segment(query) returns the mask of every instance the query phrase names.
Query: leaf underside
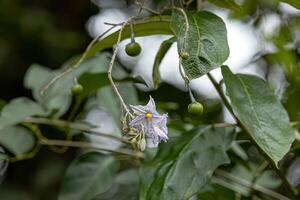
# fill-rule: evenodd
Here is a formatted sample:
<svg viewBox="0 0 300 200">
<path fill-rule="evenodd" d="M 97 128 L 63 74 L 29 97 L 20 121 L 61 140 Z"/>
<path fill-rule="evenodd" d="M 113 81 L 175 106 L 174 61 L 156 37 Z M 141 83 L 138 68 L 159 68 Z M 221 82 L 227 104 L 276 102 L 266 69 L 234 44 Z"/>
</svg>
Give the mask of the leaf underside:
<svg viewBox="0 0 300 200">
<path fill-rule="evenodd" d="M 251 134 L 251 136 L 261 149 L 274 161 L 276 165 L 289 150 L 294 138 L 294 134 L 289 122 L 288 114 L 280 102 L 264 80 L 256 76 L 250 75 L 241 75 L 243 74 L 234 75 L 227 66 L 222 66 L 222 72 L 228 95 L 230 99 L 234 113 Z"/>
</svg>

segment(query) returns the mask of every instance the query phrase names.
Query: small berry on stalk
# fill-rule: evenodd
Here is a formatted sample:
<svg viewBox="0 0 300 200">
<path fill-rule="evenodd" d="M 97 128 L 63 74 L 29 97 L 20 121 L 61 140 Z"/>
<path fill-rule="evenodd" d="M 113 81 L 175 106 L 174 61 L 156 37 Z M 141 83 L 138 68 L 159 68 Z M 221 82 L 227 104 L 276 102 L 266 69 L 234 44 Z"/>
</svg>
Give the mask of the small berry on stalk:
<svg viewBox="0 0 300 200">
<path fill-rule="evenodd" d="M 83 86 L 82 85 L 77 83 L 77 84 L 74 85 L 71 89 L 71 93 L 74 95 L 78 95 L 82 93 L 83 91 Z"/>
<path fill-rule="evenodd" d="M 134 57 L 140 54 L 141 50 L 141 48 L 140 44 L 134 41 L 129 43 L 128 43 L 125 48 L 125 51 L 127 55 Z"/>
<path fill-rule="evenodd" d="M 201 115 L 203 112 L 203 105 L 200 103 L 196 101 L 191 103 L 188 105 L 188 111 L 190 114 L 194 114 Z"/>
<path fill-rule="evenodd" d="M 180 56 L 183 60 L 187 60 L 189 57 L 189 53 L 184 51 L 182 52 L 181 52 Z"/>
</svg>

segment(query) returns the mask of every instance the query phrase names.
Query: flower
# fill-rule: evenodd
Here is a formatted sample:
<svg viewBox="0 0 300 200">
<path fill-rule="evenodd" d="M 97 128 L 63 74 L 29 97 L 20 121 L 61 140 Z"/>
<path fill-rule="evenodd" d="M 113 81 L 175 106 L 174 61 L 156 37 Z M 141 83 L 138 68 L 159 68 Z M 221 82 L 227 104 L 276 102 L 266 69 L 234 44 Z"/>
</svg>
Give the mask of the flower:
<svg viewBox="0 0 300 200">
<path fill-rule="evenodd" d="M 145 133 L 148 138 L 150 138 L 154 146 L 157 146 L 161 141 L 165 141 L 165 143 L 168 139 L 168 135 L 167 137 L 168 132 L 166 124 L 167 124 L 167 114 L 160 115 L 156 110 L 154 99 L 150 96 L 150 100 L 146 106 L 137 105 L 137 106 L 130 105 L 133 111 L 136 116 L 129 124 L 130 126 L 138 128 L 143 128 Z"/>
</svg>

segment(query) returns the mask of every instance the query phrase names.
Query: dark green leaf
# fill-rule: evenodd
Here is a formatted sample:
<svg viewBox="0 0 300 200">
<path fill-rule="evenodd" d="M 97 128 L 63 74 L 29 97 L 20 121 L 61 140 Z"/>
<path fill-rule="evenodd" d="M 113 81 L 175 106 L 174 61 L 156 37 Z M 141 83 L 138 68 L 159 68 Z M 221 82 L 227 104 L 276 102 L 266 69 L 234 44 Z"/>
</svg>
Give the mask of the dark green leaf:
<svg viewBox="0 0 300 200">
<path fill-rule="evenodd" d="M 0 112 L 5 105 L 6 103 L 4 100 L 0 99 Z"/>
<path fill-rule="evenodd" d="M 159 147 L 159 151 L 155 158 L 144 164 L 140 172 L 141 179 L 141 184 L 140 199 L 146 199 L 177 200 L 187 199 L 200 190 L 206 185 L 215 169 L 222 164 L 229 163 L 229 159 L 226 152 L 229 149 L 234 136 L 232 128 L 213 128 L 210 126 L 203 126 L 184 134 L 175 140 L 171 140 Z"/>
<path fill-rule="evenodd" d="M 38 116 L 45 115 L 46 113 L 42 107 L 33 101 L 29 99 L 24 97 L 20 97 L 15 99 L 10 102 L 1 110 L 0 121 L 0 130 L 4 128 L 5 127 L 17 124 L 21 122 L 27 117 L 35 115 L 40 115 Z"/>
<path fill-rule="evenodd" d="M 208 189 L 204 191 L 197 195 L 200 200 L 224 200 L 235 199 L 235 195 L 233 191 L 220 186 L 221 185 L 213 184 L 208 188 Z"/>
<path fill-rule="evenodd" d="M 135 24 L 134 25 L 134 31 L 135 37 L 145 36 L 159 34 L 173 35 L 172 31 L 171 31 L 169 26 L 170 20 L 169 16 L 158 16 L 160 17 L 154 16 L 156 17 L 149 17 L 149 18 Z M 104 38 L 96 43 L 87 53 L 86 58 L 88 58 L 94 55 L 99 52 L 112 47 L 117 41 L 119 30 L 115 32 Z M 123 40 L 127 38 L 130 38 L 131 34 L 130 27 L 128 24 L 123 30 L 121 40 Z"/>
<path fill-rule="evenodd" d="M 288 4 L 298 9 L 300 9 L 300 1 L 298 0 L 280 0 L 280 1 Z"/>
<path fill-rule="evenodd" d="M 261 149 L 274 161 L 276 165 L 289 150 L 294 138 L 294 134 L 289 122 L 289 118 L 285 110 L 275 95 L 266 83 L 261 78 L 251 75 L 234 75 L 227 66 L 222 66 L 222 72 L 227 90 L 227 93 L 231 101 L 232 107 L 235 114 L 241 122 L 247 129 L 250 132 L 251 136 Z"/>
<path fill-rule="evenodd" d="M 30 151 L 33 147 L 35 143 L 35 140 L 33 135 L 26 129 L 22 127 L 12 126 L 11 127 L 7 127 L 1 130 L 0 131 L 0 144 L 7 149 L 12 153 L 16 155 L 20 155 Z"/>
<path fill-rule="evenodd" d="M 226 27 L 224 23 L 221 18 L 211 13 L 206 11 L 194 12 L 186 12 L 188 20 L 189 28 L 186 39 L 184 36 L 186 28 L 184 15 L 179 11 L 175 10 L 172 15 L 171 27 L 177 38 L 178 44 L 178 52 L 187 52 L 189 55 L 188 59 L 181 61 L 186 74 L 190 79 L 194 79 L 199 77 L 218 67 L 220 67 L 224 61 L 228 58 L 229 54 L 229 49 L 227 39 L 227 34 Z"/>
<path fill-rule="evenodd" d="M 74 160 L 68 168 L 64 177 L 62 183 L 58 200 L 90 200 L 98 194 L 100 194 L 106 191 L 110 188 L 114 181 L 114 177 L 116 172 L 118 168 L 118 162 L 112 157 L 107 157 L 98 152 L 89 152 L 80 156 Z"/>
<path fill-rule="evenodd" d="M 161 82 L 160 77 L 159 67 L 161 62 L 168 51 L 173 43 L 174 41 L 175 43 L 175 38 L 173 37 L 171 38 L 166 40 L 162 42 L 158 51 L 156 55 L 153 67 L 153 71 L 152 76 L 153 80 L 154 88 L 157 89 L 160 83 Z"/>
</svg>

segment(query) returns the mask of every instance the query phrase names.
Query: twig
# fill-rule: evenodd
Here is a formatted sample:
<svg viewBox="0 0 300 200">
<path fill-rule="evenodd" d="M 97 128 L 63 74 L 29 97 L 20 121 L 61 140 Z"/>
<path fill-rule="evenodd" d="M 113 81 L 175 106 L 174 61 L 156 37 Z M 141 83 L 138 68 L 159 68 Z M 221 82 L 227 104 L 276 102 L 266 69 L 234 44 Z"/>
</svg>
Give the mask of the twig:
<svg viewBox="0 0 300 200">
<path fill-rule="evenodd" d="M 141 2 L 137 1 L 135 1 L 135 4 L 140 7 L 139 14 L 140 14 L 142 10 L 144 10 L 148 11 L 148 12 L 156 15 L 160 15 L 161 13 L 154 10 L 150 8 L 144 6 Z"/>
<path fill-rule="evenodd" d="M 124 28 L 128 23 L 131 19 L 128 19 L 122 26 L 119 32 L 115 48 L 113 52 L 113 54 L 111 60 L 109 64 L 108 73 L 107 71 L 108 77 L 108 78 L 112 86 L 112 87 L 120 102 L 127 114 L 128 113 L 133 119 L 133 115 L 130 112 L 130 111 L 125 103 L 116 86 L 113 80 L 112 75 L 112 70 L 117 53 L 119 48 L 119 44 L 121 40 L 122 34 Z"/>
<path fill-rule="evenodd" d="M 117 136 L 109 134 L 102 133 L 91 128 L 85 124 L 76 123 L 72 122 L 62 121 L 64 120 L 53 119 L 41 118 L 29 117 L 25 119 L 24 122 L 38 124 L 44 124 L 48 125 L 57 126 L 65 128 L 69 128 L 84 132 L 98 135 L 99 136 L 109 138 L 117 141 L 126 143 L 130 144 L 131 143 L 127 140 Z"/>
<path fill-rule="evenodd" d="M 229 179 L 229 180 L 242 185 L 249 188 L 251 187 L 251 182 L 248 181 L 240 178 L 229 173 L 225 171 L 218 169 L 215 172 L 215 174 L 219 176 L 224 178 Z M 255 190 L 270 196 L 279 200 L 290 200 L 290 199 L 283 195 L 274 191 L 259 185 L 255 184 L 254 186 L 253 184 L 253 189 L 255 189 Z"/>
<path fill-rule="evenodd" d="M 179 55 L 184 51 L 186 50 L 186 44 L 187 36 L 189 29 L 189 25 L 188 18 L 186 13 L 182 8 L 174 7 L 172 8 L 179 11 L 183 14 L 185 22 L 185 29 L 183 41 L 183 48 L 182 48 L 180 53 L 179 51 Z"/>
<path fill-rule="evenodd" d="M 264 170 L 269 164 L 268 161 L 264 160 L 260 166 L 258 167 L 257 168 L 254 173 L 253 178 L 251 182 L 250 190 L 250 194 L 252 194 L 255 189 L 254 188 L 255 183 L 256 185 L 257 180 Z"/>
<path fill-rule="evenodd" d="M 88 52 L 94 45 L 97 41 L 98 41 L 110 31 L 116 27 L 117 26 L 112 26 L 100 35 L 94 39 L 92 41 L 88 46 L 83 54 L 80 58 L 76 63 L 76 64 L 72 66 L 65 69 L 64 71 L 53 78 L 39 91 L 40 95 L 43 96 L 48 89 L 57 81 L 80 66 L 80 65 L 82 62 L 86 57 Z"/>
<path fill-rule="evenodd" d="M 39 144 L 44 145 L 64 146 L 72 147 L 85 148 L 91 148 L 100 150 L 114 153 L 118 153 L 132 156 L 142 158 L 144 157 L 142 153 L 140 152 L 136 152 L 126 149 L 117 149 L 117 150 L 99 146 L 96 146 L 96 144 L 92 143 L 77 141 L 71 141 L 57 140 L 41 139 L 40 141 L 39 139 Z"/>
<path fill-rule="evenodd" d="M 289 182 L 285 176 L 280 169 L 277 168 L 277 167 L 271 158 L 260 148 L 251 135 L 250 131 L 246 128 L 236 116 L 233 111 L 231 106 L 224 93 L 217 82 L 210 73 L 207 73 L 207 75 L 210 80 L 214 86 L 222 100 L 225 106 L 229 111 L 233 117 L 236 121 L 238 126 L 248 135 L 252 142 L 252 144 L 254 144 L 261 154 L 263 156 L 266 158 L 273 169 L 283 182 L 284 185 L 287 189 L 294 199 L 296 199 L 297 192 Z"/>
<path fill-rule="evenodd" d="M 201 10 L 203 7 L 203 1 L 201 0 L 197 0 L 197 10 Z"/>
</svg>

